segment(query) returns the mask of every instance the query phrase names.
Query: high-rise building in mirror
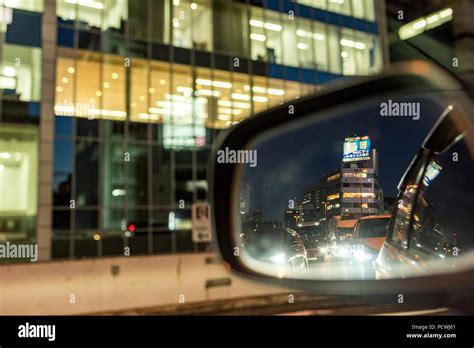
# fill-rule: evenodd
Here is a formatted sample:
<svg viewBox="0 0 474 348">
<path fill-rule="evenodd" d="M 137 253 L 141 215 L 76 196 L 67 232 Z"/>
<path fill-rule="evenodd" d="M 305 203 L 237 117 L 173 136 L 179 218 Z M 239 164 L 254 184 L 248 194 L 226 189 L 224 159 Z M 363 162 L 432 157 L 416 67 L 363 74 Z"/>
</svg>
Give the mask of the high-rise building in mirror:
<svg viewBox="0 0 474 348">
<path fill-rule="evenodd" d="M 380 215 L 383 211 L 383 191 L 379 183 L 378 154 L 377 149 L 371 147 L 371 139 L 367 136 L 356 136 L 344 138 L 343 155 L 340 168 L 331 171 L 304 189 L 303 196 L 303 210 L 311 211 L 313 215 L 306 213 L 307 216 L 312 216 L 314 221 L 328 220 L 333 216 L 342 215 L 355 218 L 368 215 Z"/>
</svg>

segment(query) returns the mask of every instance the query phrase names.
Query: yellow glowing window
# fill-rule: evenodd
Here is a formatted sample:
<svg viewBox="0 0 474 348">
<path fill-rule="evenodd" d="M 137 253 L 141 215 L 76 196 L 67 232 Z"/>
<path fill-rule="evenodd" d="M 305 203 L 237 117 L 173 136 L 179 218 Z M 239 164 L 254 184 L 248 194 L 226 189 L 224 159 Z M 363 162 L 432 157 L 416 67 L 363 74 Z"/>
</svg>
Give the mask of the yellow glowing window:
<svg viewBox="0 0 474 348">
<path fill-rule="evenodd" d="M 367 198 L 371 198 L 375 197 L 375 194 L 373 193 L 369 193 L 351 192 L 347 192 L 343 193 L 343 198 L 362 198 L 360 197 Z"/>
<path fill-rule="evenodd" d="M 338 173 L 336 174 L 331 176 L 327 178 L 328 183 L 329 181 L 333 181 L 339 178 L 340 178 L 340 173 Z"/>
</svg>

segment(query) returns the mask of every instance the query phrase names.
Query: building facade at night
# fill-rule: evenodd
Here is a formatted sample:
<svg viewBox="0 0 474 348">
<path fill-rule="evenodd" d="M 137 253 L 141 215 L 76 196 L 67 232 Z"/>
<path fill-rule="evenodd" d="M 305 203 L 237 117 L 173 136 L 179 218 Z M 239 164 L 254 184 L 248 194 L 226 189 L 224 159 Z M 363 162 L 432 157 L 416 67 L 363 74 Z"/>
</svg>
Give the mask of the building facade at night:
<svg viewBox="0 0 474 348">
<path fill-rule="evenodd" d="M 341 177 L 340 169 L 333 170 L 335 171 L 330 172 L 304 189 L 302 205 L 304 211 L 313 211 L 313 215 L 316 221 L 322 220 L 326 218 L 326 216 L 339 215 L 341 210 L 340 205 Z"/>
<path fill-rule="evenodd" d="M 355 217 L 370 215 L 380 215 L 383 211 L 383 191 L 379 184 L 378 161 L 378 152 L 375 148 L 370 151 L 370 158 L 365 160 L 355 162 L 343 163 L 341 170 L 340 212 L 344 215 L 351 215 Z"/>
<path fill-rule="evenodd" d="M 322 84 L 347 76 L 377 74 L 387 60 L 382 40 L 385 11 L 382 1 L 364 0 L 316 1 L 138 0 L 5 0 L 0 2 L 0 74 L 0 236 L 2 240 L 38 243 L 41 260 L 122 255 L 127 246 L 133 255 L 197 251 L 205 247 L 191 241 L 191 203 L 207 200 L 207 167 L 210 150 L 218 133 L 254 113 L 316 91 Z M 247 205 L 242 210 L 247 215 L 253 208 Z"/>
<path fill-rule="evenodd" d="M 367 135 L 361 137 L 349 137 L 344 139 L 343 159 L 341 163 L 341 167 L 328 173 L 318 180 L 305 188 L 303 193 L 302 212 L 310 218 L 305 221 L 315 221 L 328 220 L 335 215 L 344 215 L 356 218 L 362 216 L 382 214 L 384 207 L 383 191 L 379 183 L 378 158 L 378 151 L 370 146 L 370 139 Z"/>
</svg>

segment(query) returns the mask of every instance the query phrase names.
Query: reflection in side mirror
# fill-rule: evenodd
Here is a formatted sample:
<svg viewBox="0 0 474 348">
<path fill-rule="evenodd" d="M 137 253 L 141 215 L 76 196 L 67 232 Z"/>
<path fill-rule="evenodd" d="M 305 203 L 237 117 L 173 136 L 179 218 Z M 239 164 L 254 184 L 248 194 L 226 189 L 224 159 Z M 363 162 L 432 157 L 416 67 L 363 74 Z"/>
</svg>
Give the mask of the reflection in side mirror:
<svg viewBox="0 0 474 348">
<path fill-rule="evenodd" d="M 253 167 L 245 164 L 239 166 L 238 194 L 234 196 L 234 202 L 237 231 L 233 237 L 243 246 L 240 258 L 245 267 L 256 273 L 282 278 L 293 278 L 339 280 L 397 278 L 451 272 L 473 265 L 469 254 L 474 250 L 474 234 L 470 228 L 470 212 L 474 211 L 474 135 L 466 123 L 454 122 L 449 131 L 456 139 L 449 149 L 458 153 L 458 165 L 453 165 L 452 152 L 434 153 L 421 145 L 435 142 L 440 133 L 433 129 L 442 117 L 451 117 L 452 106 L 437 95 L 424 94 L 380 100 L 333 109 L 330 113 L 310 115 L 292 126 L 269 131 L 257 137 L 246 147 L 258 154 L 258 165 Z M 456 214 L 449 213 L 450 205 L 461 201 Z M 396 188 L 403 177 L 402 191 Z M 456 184 L 455 176 L 463 182 Z"/>
</svg>

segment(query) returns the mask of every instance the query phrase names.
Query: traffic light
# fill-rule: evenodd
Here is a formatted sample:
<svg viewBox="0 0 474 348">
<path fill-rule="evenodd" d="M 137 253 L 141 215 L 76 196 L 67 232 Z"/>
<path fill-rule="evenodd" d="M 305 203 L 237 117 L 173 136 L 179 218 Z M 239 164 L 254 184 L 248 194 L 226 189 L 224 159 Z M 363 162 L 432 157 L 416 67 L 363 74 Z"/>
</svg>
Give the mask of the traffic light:
<svg viewBox="0 0 474 348">
<path fill-rule="evenodd" d="M 136 229 L 136 227 L 134 223 L 129 223 L 127 228 L 127 232 L 128 230 L 129 232 L 134 233 Z"/>
</svg>

